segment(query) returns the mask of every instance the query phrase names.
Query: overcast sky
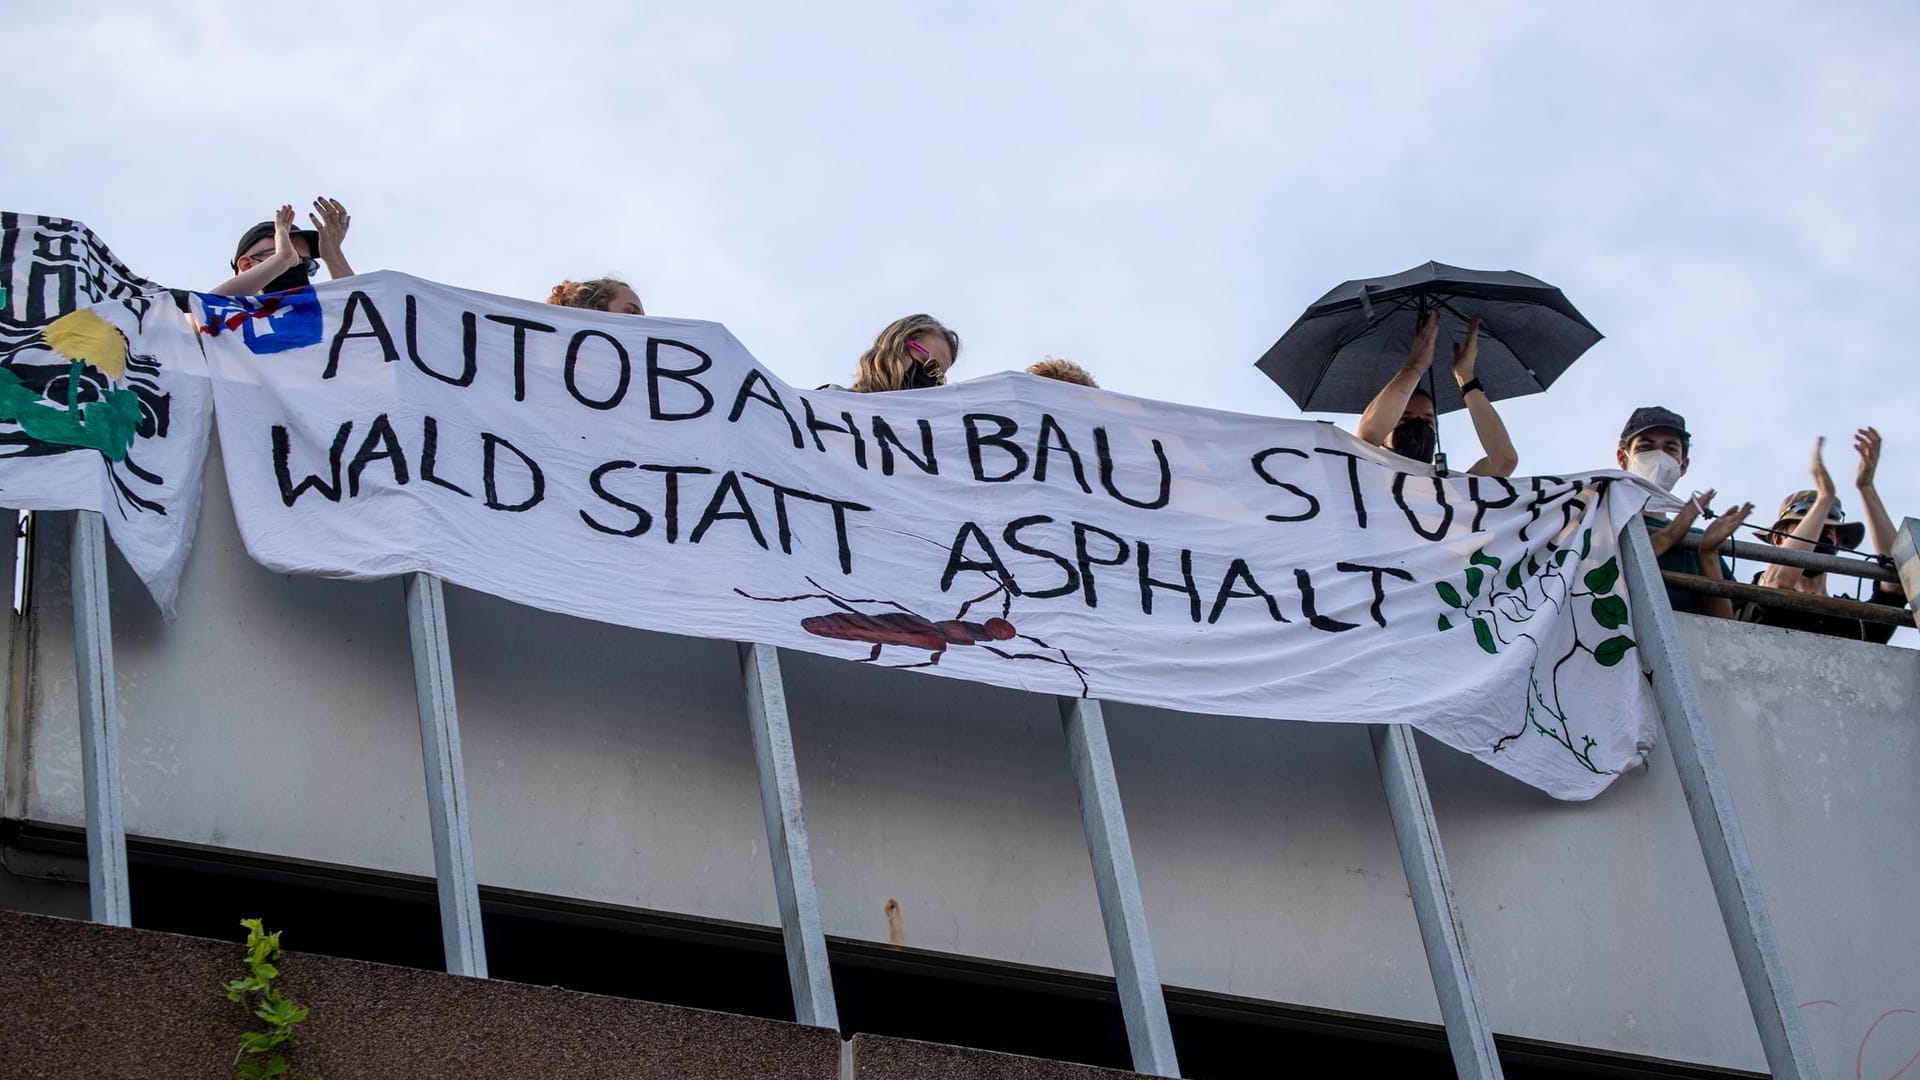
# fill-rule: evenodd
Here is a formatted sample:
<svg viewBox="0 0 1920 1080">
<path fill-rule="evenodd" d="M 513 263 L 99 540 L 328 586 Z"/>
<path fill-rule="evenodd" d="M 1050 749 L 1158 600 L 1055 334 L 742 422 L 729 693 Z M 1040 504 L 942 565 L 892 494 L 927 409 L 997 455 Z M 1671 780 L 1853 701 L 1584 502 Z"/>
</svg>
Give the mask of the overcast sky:
<svg viewBox="0 0 1920 1080">
<path fill-rule="evenodd" d="M 1856 518 L 1851 431 L 1875 423 L 1887 438 L 1879 488 L 1895 518 L 1920 514 L 1920 386 L 1912 340 L 1920 303 L 1920 5 L 1892 3 L 1562 4 L 1033 3 L 479 6 L 345 3 L 272 13 L 217 4 L 68 5 L 8 13 L 10 137 L 0 170 L 0 207 L 83 219 L 138 272 L 173 286 L 206 287 L 225 277 L 237 236 L 281 203 L 332 194 L 351 208 L 350 260 L 501 294 L 541 298 L 558 279 L 615 273 L 635 283 L 652 313 L 723 321 L 764 362 L 796 386 L 850 380 L 854 359 L 883 324 L 906 312 L 931 311 L 964 338 L 957 379 L 1025 365 L 1047 353 L 1080 360 L 1109 388 L 1167 400 L 1294 418 L 1299 410 L 1251 365 L 1309 303 L 1342 279 L 1392 273 L 1428 260 L 1528 272 L 1559 285 L 1607 336 L 1546 394 L 1500 403 L 1528 474 L 1611 466 L 1620 425 L 1634 405 L 1660 403 L 1686 414 L 1697 440 L 1684 489 L 1710 487 L 1771 509 L 1807 479 L 1810 445 L 1824 433 L 1848 513 Z M 1472 460 L 1463 413 L 1442 427 L 1455 462 Z"/>
</svg>

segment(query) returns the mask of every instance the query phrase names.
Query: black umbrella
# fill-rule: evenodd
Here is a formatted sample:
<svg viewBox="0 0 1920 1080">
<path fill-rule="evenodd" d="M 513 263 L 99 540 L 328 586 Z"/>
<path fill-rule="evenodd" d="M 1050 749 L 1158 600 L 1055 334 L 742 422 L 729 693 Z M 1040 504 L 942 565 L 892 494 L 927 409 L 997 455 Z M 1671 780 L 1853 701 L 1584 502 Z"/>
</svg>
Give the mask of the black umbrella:
<svg viewBox="0 0 1920 1080">
<path fill-rule="evenodd" d="M 1602 336 L 1556 287 L 1519 272 L 1470 270 L 1432 262 L 1393 276 L 1344 282 L 1312 305 L 1257 363 L 1306 412 L 1359 413 L 1405 364 L 1416 328 L 1429 311 L 1438 310 L 1440 323 L 1432 372 L 1445 373 L 1451 365 L 1451 343 L 1463 341 L 1469 319 L 1482 318 L 1475 373 L 1490 400 L 1541 392 Z M 1454 379 L 1430 376 L 1423 384 L 1442 413 L 1465 407 Z"/>
</svg>

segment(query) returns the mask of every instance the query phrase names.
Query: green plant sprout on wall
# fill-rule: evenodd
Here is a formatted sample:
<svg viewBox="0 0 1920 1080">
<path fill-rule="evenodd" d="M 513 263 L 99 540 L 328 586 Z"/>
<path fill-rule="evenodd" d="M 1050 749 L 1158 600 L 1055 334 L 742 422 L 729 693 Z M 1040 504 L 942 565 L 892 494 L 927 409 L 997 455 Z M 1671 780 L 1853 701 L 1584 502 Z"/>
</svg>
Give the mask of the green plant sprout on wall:
<svg viewBox="0 0 1920 1080">
<path fill-rule="evenodd" d="M 280 958 L 280 932 L 266 933 L 261 919 L 244 919 L 241 924 L 249 931 L 247 940 L 249 976 L 224 983 L 227 999 L 246 1007 L 251 1017 L 264 1022 L 264 1029 L 242 1033 L 234 1065 L 237 1080 L 320 1080 L 294 1073 L 282 1051 L 299 1046 L 294 1028 L 306 1019 L 309 1011 L 271 986 L 279 971 L 272 961 Z"/>
</svg>

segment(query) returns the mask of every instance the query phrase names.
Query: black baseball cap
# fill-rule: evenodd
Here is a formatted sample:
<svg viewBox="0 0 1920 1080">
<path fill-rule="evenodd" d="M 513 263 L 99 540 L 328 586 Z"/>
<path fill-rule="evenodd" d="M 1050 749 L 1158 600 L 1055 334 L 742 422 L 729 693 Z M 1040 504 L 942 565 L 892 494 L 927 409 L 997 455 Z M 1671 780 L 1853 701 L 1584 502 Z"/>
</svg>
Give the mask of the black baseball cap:
<svg viewBox="0 0 1920 1080">
<path fill-rule="evenodd" d="M 230 265 L 237 270 L 237 260 L 262 239 L 272 236 L 274 232 L 274 223 L 270 220 L 261 222 L 246 231 L 240 239 Z M 310 254 L 316 257 L 319 253 L 319 235 L 317 231 L 301 229 L 291 229 L 291 235 L 307 239 Z"/>
<path fill-rule="evenodd" d="M 1620 439 L 1623 446 L 1639 434 L 1652 429 L 1671 429 L 1679 432 L 1685 444 L 1690 446 L 1691 438 L 1682 416 L 1661 406 L 1648 406 L 1635 409 L 1623 429 Z"/>
</svg>

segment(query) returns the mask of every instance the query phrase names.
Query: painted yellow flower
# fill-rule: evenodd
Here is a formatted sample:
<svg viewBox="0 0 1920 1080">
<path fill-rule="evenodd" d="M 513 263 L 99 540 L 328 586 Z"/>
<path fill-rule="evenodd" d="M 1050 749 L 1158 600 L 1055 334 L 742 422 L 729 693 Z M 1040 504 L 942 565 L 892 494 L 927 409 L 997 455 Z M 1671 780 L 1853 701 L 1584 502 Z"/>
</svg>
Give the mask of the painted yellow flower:
<svg viewBox="0 0 1920 1080">
<path fill-rule="evenodd" d="M 79 309 L 62 316 L 45 327 L 42 336 L 53 350 L 69 360 L 86 363 L 116 380 L 123 379 L 128 348 L 127 340 L 120 330 L 90 310 Z"/>
</svg>

